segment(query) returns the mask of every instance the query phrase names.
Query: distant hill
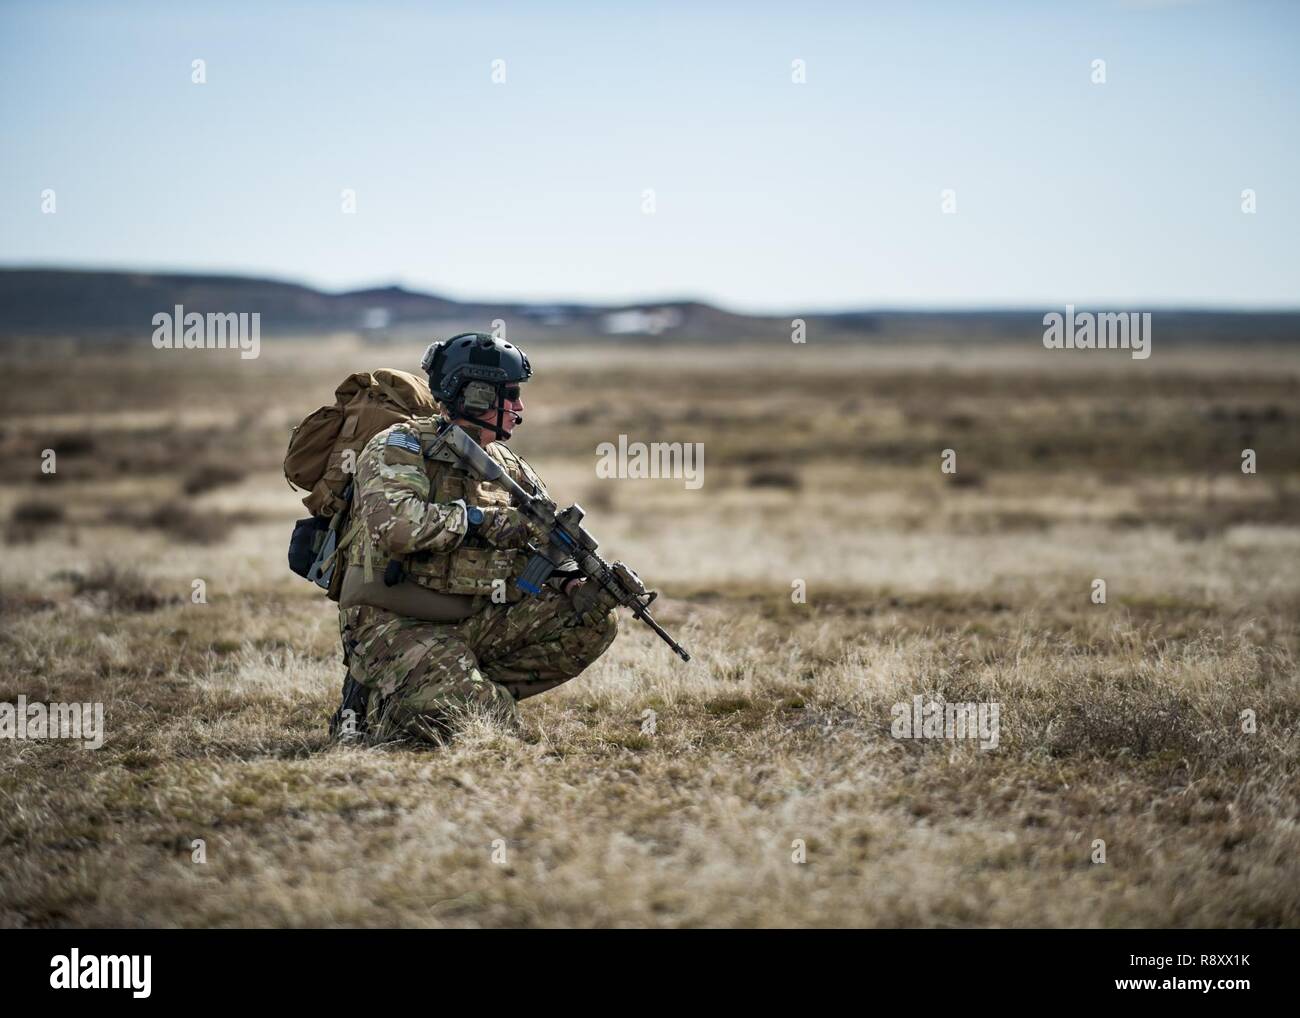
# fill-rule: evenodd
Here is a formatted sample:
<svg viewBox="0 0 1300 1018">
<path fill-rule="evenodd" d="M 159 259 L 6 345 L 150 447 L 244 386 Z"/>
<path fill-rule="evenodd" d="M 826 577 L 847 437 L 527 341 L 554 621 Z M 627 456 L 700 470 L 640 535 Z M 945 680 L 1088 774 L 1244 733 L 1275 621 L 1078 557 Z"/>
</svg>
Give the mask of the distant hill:
<svg viewBox="0 0 1300 1018">
<path fill-rule="evenodd" d="M 809 342 L 864 340 L 887 342 L 925 339 L 930 341 L 1031 340 L 1042 335 L 1042 311 L 873 311 L 826 313 L 793 311 L 787 316 L 752 316 L 732 312 L 698 301 L 674 301 L 614 306 L 533 302 L 464 302 L 395 287 L 328 293 L 287 281 L 237 276 L 40 269 L 0 269 L 0 338 L 61 336 L 91 340 L 136 339 L 151 332 L 153 315 L 182 305 L 187 313 L 259 312 L 263 337 L 355 331 L 376 340 L 434 337 L 471 329 L 490 330 L 495 319 L 505 320 L 512 336 L 522 340 L 611 338 L 645 342 L 727 342 L 790 337 L 792 318 L 804 318 Z M 1161 340 L 1184 342 L 1300 342 L 1300 312 L 1239 313 L 1216 311 L 1157 311 Z"/>
<path fill-rule="evenodd" d="M 383 337 L 418 329 L 428 332 L 473 329 L 489 330 L 494 319 L 503 319 L 518 336 L 548 334 L 579 337 L 609 335 L 647 336 L 672 334 L 681 338 L 738 338 L 790 327 L 788 321 L 739 316 L 701 303 L 681 302 L 615 307 L 568 304 L 506 302 L 494 303 L 461 302 L 395 287 L 328 293 L 286 281 L 233 276 L 57 270 L 0 269 L 0 335 L 138 335 L 151 330 L 152 316 L 181 304 L 188 313 L 260 312 L 263 335 L 358 331 Z"/>
</svg>

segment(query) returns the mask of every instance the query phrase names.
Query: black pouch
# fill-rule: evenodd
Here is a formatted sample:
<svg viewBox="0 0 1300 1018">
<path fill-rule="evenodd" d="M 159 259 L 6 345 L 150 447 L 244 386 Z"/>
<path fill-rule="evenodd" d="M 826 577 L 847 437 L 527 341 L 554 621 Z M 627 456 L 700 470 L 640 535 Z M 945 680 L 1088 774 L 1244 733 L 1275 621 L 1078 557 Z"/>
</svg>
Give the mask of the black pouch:
<svg viewBox="0 0 1300 1018">
<path fill-rule="evenodd" d="M 289 545 L 288 554 L 289 567 L 295 574 L 311 579 L 311 570 L 330 530 L 330 517 L 313 516 L 296 521 Z"/>
</svg>

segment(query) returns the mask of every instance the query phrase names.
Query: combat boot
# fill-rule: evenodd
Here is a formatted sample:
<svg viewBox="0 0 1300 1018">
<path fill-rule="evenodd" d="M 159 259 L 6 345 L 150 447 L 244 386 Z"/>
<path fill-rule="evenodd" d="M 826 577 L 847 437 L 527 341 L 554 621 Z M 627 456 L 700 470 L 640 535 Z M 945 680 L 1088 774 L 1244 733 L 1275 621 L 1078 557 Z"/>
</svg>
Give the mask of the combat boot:
<svg viewBox="0 0 1300 1018">
<path fill-rule="evenodd" d="M 361 742 L 367 733 L 368 690 L 349 675 L 344 680 L 340 706 L 329 719 L 329 734 L 332 739 L 342 742 Z"/>
</svg>

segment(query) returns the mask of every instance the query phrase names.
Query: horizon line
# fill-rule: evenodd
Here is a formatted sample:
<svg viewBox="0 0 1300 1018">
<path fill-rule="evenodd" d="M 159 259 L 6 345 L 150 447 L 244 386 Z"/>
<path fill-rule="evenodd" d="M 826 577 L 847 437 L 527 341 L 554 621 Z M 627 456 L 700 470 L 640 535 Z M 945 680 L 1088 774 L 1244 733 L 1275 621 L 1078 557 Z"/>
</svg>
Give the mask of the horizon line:
<svg viewBox="0 0 1300 1018">
<path fill-rule="evenodd" d="M 443 291 L 416 289 L 397 279 L 384 283 L 335 288 L 277 274 L 261 274 L 243 270 L 204 270 L 177 268 L 121 268 L 68 263 L 15 263 L 0 261 L 0 272 L 58 272 L 127 275 L 205 277 L 265 282 L 301 287 L 327 296 L 340 297 L 372 290 L 394 289 L 418 296 L 445 300 L 460 304 L 538 306 L 553 305 L 615 310 L 675 304 L 698 304 L 741 317 L 772 318 L 795 316 L 836 316 L 858 314 L 977 314 L 981 313 L 1036 314 L 1072 305 L 1083 310 L 1098 307 L 1145 310 L 1190 313 L 1261 314 L 1300 314 L 1300 304 L 1283 305 L 1225 300 L 1194 303 L 1158 298 L 1136 302 L 1111 298 L 1089 298 L 1066 301 L 962 303 L 920 302 L 905 304 L 870 304 L 844 305 L 837 309 L 813 308 L 780 311 L 742 310 L 703 296 L 648 296 L 626 301 L 600 301 L 551 298 L 487 298 L 455 296 Z"/>
</svg>

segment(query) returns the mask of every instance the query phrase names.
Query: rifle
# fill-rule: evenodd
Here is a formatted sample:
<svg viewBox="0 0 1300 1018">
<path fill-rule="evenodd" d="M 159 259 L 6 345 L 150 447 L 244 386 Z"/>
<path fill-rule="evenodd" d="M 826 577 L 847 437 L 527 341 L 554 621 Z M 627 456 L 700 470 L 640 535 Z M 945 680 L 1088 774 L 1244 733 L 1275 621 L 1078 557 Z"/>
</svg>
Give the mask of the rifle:
<svg viewBox="0 0 1300 1018">
<path fill-rule="evenodd" d="M 533 596 L 540 592 L 542 585 L 561 565 L 571 559 L 576 563 L 578 572 L 590 582 L 596 583 L 620 605 L 631 610 L 634 617 L 648 625 L 684 661 L 690 661 L 690 655 L 651 617 L 648 608 L 658 595 L 656 591 L 646 589 L 639 577 L 623 562 L 606 563 L 596 552 L 599 544 L 582 525 L 585 512 L 577 503 L 562 511 L 548 498 L 525 490 L 462 429 L 448 419 L 438 428 L 436 442 L 424 454 L 430 457 L 443 447 L 455 455 L 459 462 L 482 480 L 499 484 L 511 493 L 519 509 L 532 520 L 547 537 L 546 545 L 540 548 L 530 545 L 532 555 L 516 582 L 518 587 Z"/>
</svg>

